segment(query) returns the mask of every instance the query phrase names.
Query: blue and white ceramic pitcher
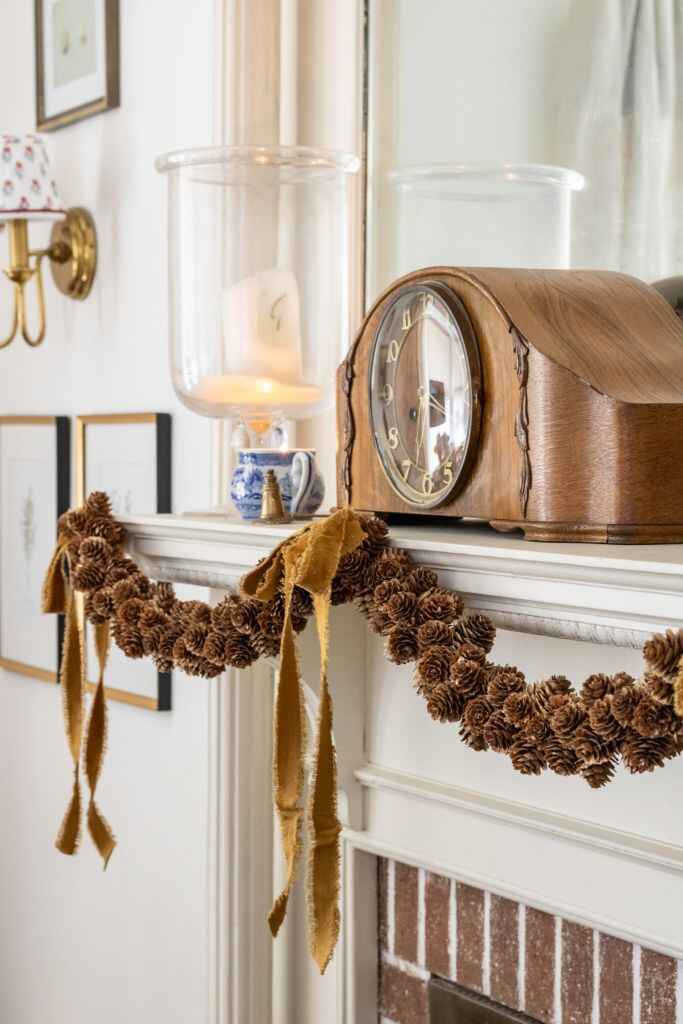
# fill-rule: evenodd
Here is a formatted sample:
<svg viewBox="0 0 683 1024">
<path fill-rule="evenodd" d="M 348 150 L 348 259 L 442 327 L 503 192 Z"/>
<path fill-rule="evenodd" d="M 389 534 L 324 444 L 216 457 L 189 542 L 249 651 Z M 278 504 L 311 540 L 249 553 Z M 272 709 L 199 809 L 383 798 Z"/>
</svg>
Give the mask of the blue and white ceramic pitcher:
<svg viewBox="0 0 683 1024">
<path fill-rule="evenodd" d="M 272 469 L 278 481 L 285 511 L 296 518 L 311 516 L 319 509 L 324 497 L 324 483 L 316 462 L 315 451 L 308 449 L 241 449 L 239 453 L 239 460 L 231 481 L 231 500 L 242 517 L 250 521 L 260 516 L 263 487 L 267 470 Z"/>
</svg>

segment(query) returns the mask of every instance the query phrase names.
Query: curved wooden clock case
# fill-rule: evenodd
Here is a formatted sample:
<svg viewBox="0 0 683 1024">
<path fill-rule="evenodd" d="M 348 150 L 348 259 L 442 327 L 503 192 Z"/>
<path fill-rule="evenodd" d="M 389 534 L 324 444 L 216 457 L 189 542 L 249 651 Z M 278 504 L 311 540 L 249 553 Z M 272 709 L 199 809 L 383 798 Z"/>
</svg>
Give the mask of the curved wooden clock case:
<svg viewBox="0 0 683 1024">
<path fill-rule="evenodd" d="M 550 271 L 439 267 L 408 274 L 383 294 L 370 312 L 337 377 L 338 465 L 338 500 L 365 511 L 483 519 L 499 530 L 521 529 L 528 539 L 631 543 L 683 543 L 683 322 L 659 293 L 645 283 L 622 274 L 592 271 Z M 417 510 L 400 498 L 388 482 L 373 441 L 368 402 L 368 365 L 375 333 L 389 304 L 405 284 L 433 281 L 447 285 L 463 303 L 476 333 L 482 369 L 482 418 L 477 449 L 464 481 L 449 501 L 433 509 Z"/>
</svg>

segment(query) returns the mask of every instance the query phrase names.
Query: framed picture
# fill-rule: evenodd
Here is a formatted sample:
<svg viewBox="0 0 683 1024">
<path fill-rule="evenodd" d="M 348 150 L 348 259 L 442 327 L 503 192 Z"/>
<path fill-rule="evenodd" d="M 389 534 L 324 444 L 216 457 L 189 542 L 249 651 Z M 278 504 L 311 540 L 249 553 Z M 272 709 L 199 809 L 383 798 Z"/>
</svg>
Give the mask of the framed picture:
<svg viewBox="0 0 683 1024">
<path fill-rule="evenodd" d="M 163 413 L 139 413 L 81 416 L 76 419 L 76 480 L 77 504 L 81 504 L 92 490 L 101 490 L 108 494 L 115 515 L 171 512 L 171 416 Z M 116 646 L 112 644 L 106 672 L 108 698 L 152 710 L 162 711 L 171 709 L 171 673 L 157 672 L 149 659 L 128 660 Z M 86 654 L 89 667 L 97 664 L 92 636 L 86 625 Z M 95 683 L 89 677 L 88 688 L 95 689 Z"/>
<path fill-rule="evenodd" d="M 63 616 L 44 615 L 41 611 L 41 594 L 43 577 L 55 546 L 57 517 L 68 509 L 70 500 L 70 420 L 66 417 L 1 416 L 0 421 L 0 667 L 16 673 L 52 683 L 57 683 L 57 671 L 64 630 Z"/>
<path fill-rule="evenodd" d="M 119 106 L 119 0 L 35 0 L 36 121 L 38 130 L 51 131 Z"/>
</svg>

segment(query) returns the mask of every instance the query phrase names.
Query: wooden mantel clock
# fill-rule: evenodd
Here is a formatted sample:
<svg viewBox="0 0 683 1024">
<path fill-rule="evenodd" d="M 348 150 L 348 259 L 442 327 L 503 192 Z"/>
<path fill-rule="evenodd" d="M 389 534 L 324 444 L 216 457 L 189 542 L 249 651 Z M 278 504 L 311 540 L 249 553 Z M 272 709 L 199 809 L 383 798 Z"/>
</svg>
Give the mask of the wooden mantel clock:
<svg viewBox="0 0 683 1024">
<path fill-rule="evenodd" d="M 683 543 L 683 322 L 657 290 L 631 277 L 609 272 L 439 268 L 415 272 L 390 286 L 371 310 L 337 378 L 339 502 L 380 513 L 486 520 L 498 530 L 520 529 L 528 539 L 631 543 Z"/>
</svg>

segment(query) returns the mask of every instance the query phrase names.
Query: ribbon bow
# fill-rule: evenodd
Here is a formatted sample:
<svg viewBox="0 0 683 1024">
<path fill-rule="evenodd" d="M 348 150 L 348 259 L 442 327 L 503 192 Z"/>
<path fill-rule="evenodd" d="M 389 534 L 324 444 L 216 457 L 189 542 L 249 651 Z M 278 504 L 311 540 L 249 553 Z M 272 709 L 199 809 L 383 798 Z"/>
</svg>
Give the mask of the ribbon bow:
<svg viewBox="0 0 683 1024">
<path fill-rule="evenodd" d="M 332 584 L 341 558 L 359 546 L 365 535 L 353 510 L 343 507 L 282 543 L 266 560 L 242 580 L 242 592 L 265 602 L 273 598 L 282 583 L 285 599 L 280 668 L 275 706 L 273 753 L 273 787 L 287 871 L 286 881 L 269 914 L 269 925 L 275 937 L 286 915 L 290 892 L 294 884 L 302 843 L 305 731 L 304 702 L 291 615 L 293 592 L 296 585 L 311 593 L 319 640 L 321 669 L 314 770 L 307 814 L 310 838 L 308 869 L 309 950 L 323 974 L 332 956 L 339 935 L 339 835 L 342 829 L 337 815 L 336 755 L 332 737 L 332 703 L 328 682 L 329 644 L 329 614 Z"/>
<path fill-rule="evenodd" d="M 74 767 L 74 779 L 71 799 L 59 831 L 55 845 L 59 851 L 71 856 L 77 852 L 81 837 L 82 811 L 80 784 L 80 768 L 83 733 L 85 679 L 84 641 L 82 619 L 78 612 L 71 576 L 68 537 L 60 533 L 44 582 L 42 593 L 42 612 L 65 614 L 65 629 L 59 679 L 61 685 L 67 738 Z M 90 792 L 87 820 L 89 833 L 106 867 L 116 844 L 111 828 L 95 803 L 95 792 L 101 771 L 106 743 L 107 723 L 104 673 L 109 647 L 109 627 L 105 624 L 95 626 L 95 644 L 99 667 L 99 679 L 91 709 L 85 739 L 84 767 Z"/>
</svg>

